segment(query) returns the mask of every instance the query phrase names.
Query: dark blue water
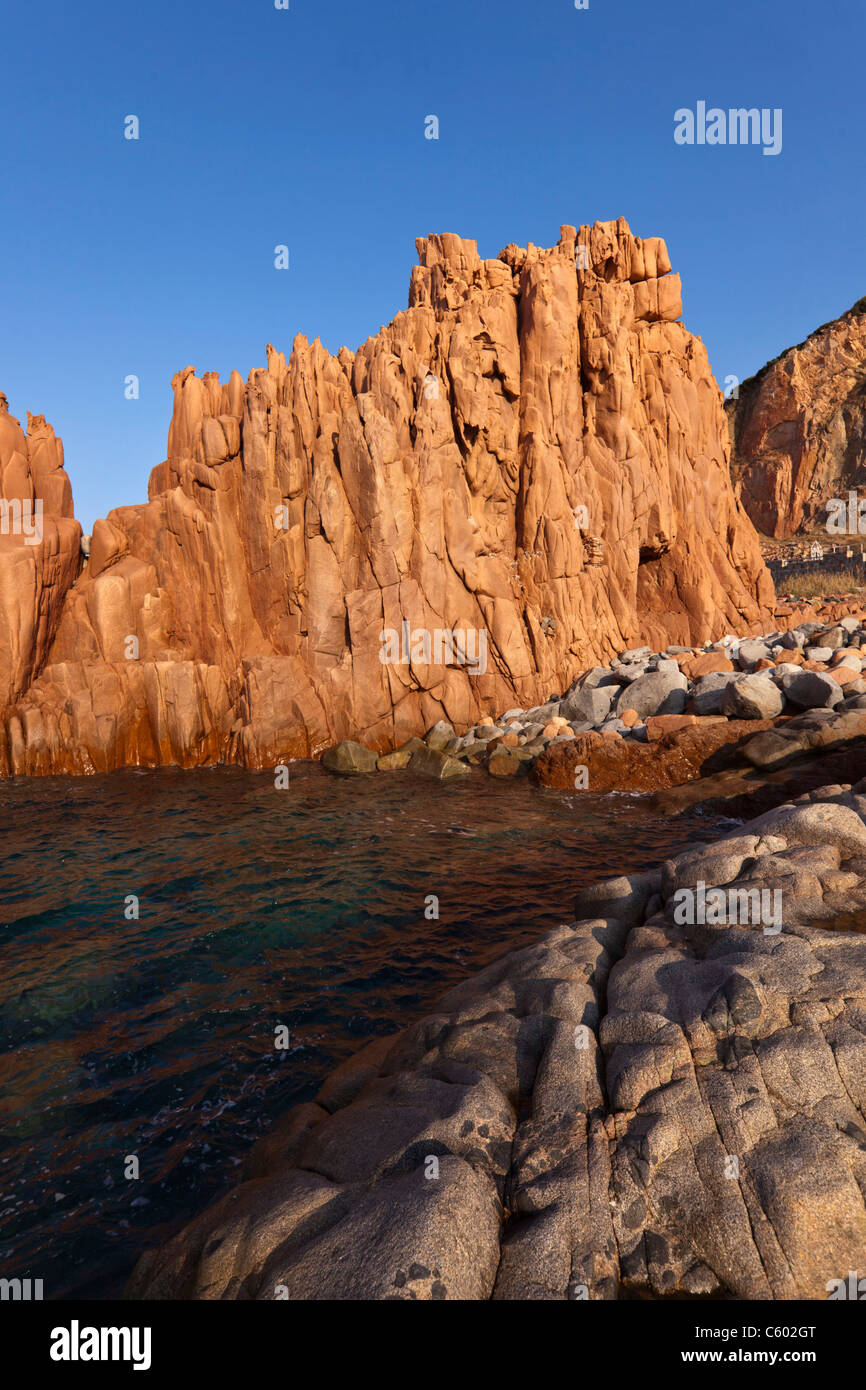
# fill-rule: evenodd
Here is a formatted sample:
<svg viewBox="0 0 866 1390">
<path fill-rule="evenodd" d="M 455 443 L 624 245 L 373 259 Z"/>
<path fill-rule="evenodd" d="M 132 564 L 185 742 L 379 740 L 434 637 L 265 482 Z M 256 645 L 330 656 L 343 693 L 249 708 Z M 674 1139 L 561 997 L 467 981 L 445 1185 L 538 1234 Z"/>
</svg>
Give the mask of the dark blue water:
<svg viewBox="0 0 866 1390">
<path fill-rule="evenodd" d="M 464 976 L 571 916 L 576 887 L 611 874 L 645 867 L 714 828 L 705 818 L 677 824 L 653 816 L 638 798 L 559 793 L 490 778 L 480 769 L 464 782 L 441 785 L 398 773 L 341 781 L 311 763 L 295 763 L 289 789 L 277 792 L 271 775 L 233 770 L 130 772 L 87 778 L 0 782 L 0 1276 L 43 1278 L 45 1298 L 115 1296 L 142 1250 L 163 1240 L 233 1182 L 250 1147 L 292 1103 L 311 1098 L 331 1068 L 372 1036 L 396 1031 Z M 275 1051 L 276 1025 L 290 1028 L 289 1047 Z M 139 920 L 123 916 L 128 895 L 140 899 Z M 425 919 L 425 898 L 439 898 L 439 920 Z M 123 1176 L 129 1154 L 140 1162 L 137 1181 Z"/>
</svg>

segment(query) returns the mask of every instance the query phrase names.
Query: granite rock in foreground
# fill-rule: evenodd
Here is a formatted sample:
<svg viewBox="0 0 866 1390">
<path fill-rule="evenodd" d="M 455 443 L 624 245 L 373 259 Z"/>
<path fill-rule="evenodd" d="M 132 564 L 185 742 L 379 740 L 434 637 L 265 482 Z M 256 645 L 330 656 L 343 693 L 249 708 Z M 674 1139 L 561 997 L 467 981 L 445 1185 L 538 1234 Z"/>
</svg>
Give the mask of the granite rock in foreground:
<svg viewBox="0 0 866 1390">
<path fill-rule="evenodd" d="M 132 1297 L 190 1299 L 614 1299 L 632 1294 L 785 1299 L 826 1299 L 831 1282 L 866 1263 L 866 917 L 866 786 L 824 788 L 664 864 L 657 872 L 614 879 L 583 891 L 576 900 L 577 922 L 547 933 L 534 945 L 507 955 L 444 996 L 435 1012 L 395 1036 L 376 1040 L 331 1075 L 314 1102 L 295 1107 L 250 1156 L 247 1180 L 138 1265 L 127 1292 Z M 728 920 L 714 923 L 707 908 L 685 921 L 682 902 L 702 901 L 723 885 Z M 730 905 L 781 903 L 781 922 L 762 913 L 746 922 Z"/>
</svg>

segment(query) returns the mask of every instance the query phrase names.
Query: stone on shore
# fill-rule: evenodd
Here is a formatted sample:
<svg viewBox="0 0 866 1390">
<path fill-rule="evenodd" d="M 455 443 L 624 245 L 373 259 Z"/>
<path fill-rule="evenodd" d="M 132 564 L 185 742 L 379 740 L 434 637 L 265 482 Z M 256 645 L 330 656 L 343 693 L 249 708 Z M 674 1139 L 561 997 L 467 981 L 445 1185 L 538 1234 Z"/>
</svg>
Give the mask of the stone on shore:
<svg viewBox="0 0 866 1390">
<path fill-rule="evenodd" d="M 617 698 L 614 711 L 617 715 L 628 709 L 634 710 L 643 720 L 648 716 L 664 714 L 679 714 L 684 712 L 688 687 L 687 678 L 678 671 L 674 672 L 650 672 L 640 677 L 621 690 Z"/>
<path fill-rule="evenodd" d="M 379 771 L 384 771 L 401 770 L 407 767 L 412 756 L 412 752 L 406 749 L 402 750 L 396 750 L 390 753 L 378 756 L 377 765 Z"/>
<path fill-rule="evenodd" d="M 768 678 L 761 675 L 745 675 L 737 678 L 725 686 L 722 695 L 721 713 L 734 719 L 762 719 L 773 718 L 781 713 L 784 705 L 783 697 L 776 685 Z"/>
<path fill-rule="evenodd" d="M 805 752 L 810 745 L 806 735 L 786 731 L 768 730 L 757 735 L 744 745 L 743 754 L 746 760 L 755 767 L 770 770 L 783 765 L 791 759 Z"/>
<path fill-rule="evenodd" d="M 683 656 L 678 658 L 679 669 L 690 679 L 695 680 L 707 674 L 732 672 L 735 668 L 731 662 L 722 652 L 705 652 L 690 656 Z"/>
<path fill-rule="evenodd" d="M 747 640 L 740 643 L 737 658 L 741 670 L 750 671 L 759 660 L 767 660 L 770 656 L 770 650 L 764 641 L 758 640 Z"/>
<path fill-rule="evenodd" d="M 439 721 L 425 734 L 424 741 L 429 749 L 436 751 L 444 751 L 446 747 L 455 737 L 455 731 L 450 723 Z"/>
<path fill-rule="evenodd" d="M 344 740 L 325 751 L 322 757 L 322 765 L 330 771 L 344 776 L 355 775 L 376 771 L 378 759 L 375 752 L 352 740 Z"/>
<path fill-rule="evenodd" d="M 563 717 L 570 722 L 588 722 L 594 725 L 600 724 L 609 716 L 614 698 L 620 692 L 617 684 L 603 686 L 585 686 L 572 692 L 560 702 L 560 710 Z"/>
<path fill-rule="evenodd" d="M 839 703 L 843 698 L 841 686 L 828 675 L 819 672 L 803 671 L 795 675 L 782 677 L 782 685 L 786 698 L 793 704 L 803 708 L 812 708 L 831 707 Z"/>
<path fill-rule="evenodd" d="M 730 672 L 709 673 L 699 678 L 690 701 L 690 707 L 696 715 L 703 716 L 721 714 L 724 692 L 728 685 L 738 678 L 738 673 Z"/>
<path fill-rule="evenodd" d="M 513 776 L 517 774 L 523 765 L 523 761 L 519 755 L 519 750 L 500 746 L 491 755 L 487 762 L 487 770 L 489 775 L 502 778 Z"/>
<path fill-rule="evenodd" d="M 413 753 L 408 766 L 410 772 L 437 780 L 448 780 L 471 775 L 471 770 L 467 764 L 459 759 L 436 749 L 425 747 Z"/>
</svg>

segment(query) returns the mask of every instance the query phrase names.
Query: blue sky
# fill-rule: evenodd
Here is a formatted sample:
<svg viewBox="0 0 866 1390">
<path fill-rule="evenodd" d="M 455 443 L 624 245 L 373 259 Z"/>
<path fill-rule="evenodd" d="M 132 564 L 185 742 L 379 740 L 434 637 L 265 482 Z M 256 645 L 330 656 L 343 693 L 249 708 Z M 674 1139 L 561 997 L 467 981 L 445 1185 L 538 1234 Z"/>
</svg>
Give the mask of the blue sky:
<svg viewBox="0 0 866 1390">
<path fill-rule="evenodd" d="M 295 0 L 278 12 L 271 0 L 184 0 L 127 6 L 96 0 L 80 5 L 45 0 L 6 8 L 0 113 L 4 153 L 0 255 L 3 276 L 0 382 L 13 414 L 44 413 L 63 437 L 78 515 L 87 528 L 112 506 L 145 500 L 147 474 L 165 455 L 173 372 L 189 363 L 222 374 L 264 365 L 267 341 L 287 352 L 296 332 L 355 348 L 405 305 L 416 236 L 446 230 L 477 239 L 482 256 L 494 256 L 507 242 L 554 244 L 559 226 L 625 216 L 638 236 L 662 235 L 684 283 L 684 322 L 705 341 L 717 379 L 743 377 L 865 294 L 863 0 L 808 5 L 801 0 L 739 0 L 710 6 L 690 0 L 594 0 L 582 11 L 570 0 L 364 0 Z M 757 146 L 677 146 L 673 112 L 703 100 L 710 106 L 783 108 L 783 151 L 766 157 Z M 290 270 L 274 270 L 275 245 L 289 245 Z M 124 140 L 124 117 L 140 118 L 140 140 Z M 140 399 L 124 399 L 124 379 L 139 376 Z M 424 139 L 424 120 L 439 116 L 439 141 Z"/>
</svg>

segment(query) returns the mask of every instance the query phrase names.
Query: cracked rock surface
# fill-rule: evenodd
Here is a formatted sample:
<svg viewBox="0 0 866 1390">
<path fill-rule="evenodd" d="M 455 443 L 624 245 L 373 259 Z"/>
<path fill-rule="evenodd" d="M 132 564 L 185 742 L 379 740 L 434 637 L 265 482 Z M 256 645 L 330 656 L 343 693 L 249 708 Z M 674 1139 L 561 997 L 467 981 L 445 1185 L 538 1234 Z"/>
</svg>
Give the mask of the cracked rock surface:
<svg viewBox="0 0 866 1390">
<path fill-rule="evenodd" d="M 297 1106 L 251 1152 L 244 1181 L 159 1250 L 142 1256 L 127 1291 L 132 1297 L 194 1299 L 540 1299 L 700 1296 L 763 1299 L 826 1299 L 828 1283 L 866 1262 L 866 785 L 824 787 L 643 874 L 612 879 L 582 891 L 575 903 L 577 920 L 506 956 L 444 995 L 436 1011 L 394 1036 L 375 1040 L 331 1075 L 314 1102 Z M 684 918 L 681 903 L 698 888 L 724 890 L 726 920 Z M 761 894 L 782 904 L 778 920 L 743 909 Z"/>
</svg>

